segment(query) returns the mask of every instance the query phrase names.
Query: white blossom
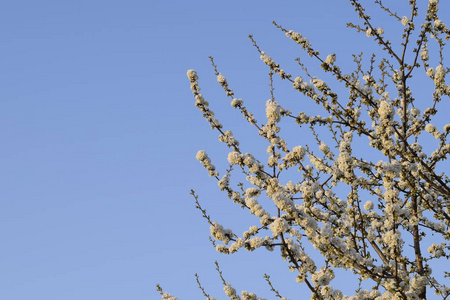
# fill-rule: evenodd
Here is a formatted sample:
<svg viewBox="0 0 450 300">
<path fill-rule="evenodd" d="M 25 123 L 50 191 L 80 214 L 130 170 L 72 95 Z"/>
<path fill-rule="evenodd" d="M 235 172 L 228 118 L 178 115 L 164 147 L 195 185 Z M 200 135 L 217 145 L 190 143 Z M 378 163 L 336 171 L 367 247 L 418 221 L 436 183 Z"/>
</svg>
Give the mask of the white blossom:
<svg viewBox="0 0 450 300">
<path fill-rule="evenodd" d="M 411 115 L 415 117 L 419 116 L 420 114 L 420 110 L 418 108 L 414 107 L 412 107 L 410 111 L 411 111 Z"/>
<path fill-rule="evenodd" d="M 329 147 L 322 141 L 321 142 L 319 146 L 319 148 L 324 154 L 328 154 L 330 151 Z"/>
<path fill-rule="evenodd" d="M 244 100 L 240 99 L 233 98 L 232 103 L 231 101 L 231 106 L 237 108 L 235 107 L 241 106 L 243 105 L 243 101 Z"/>
<path fill-rule="evenodd" d="M 327 64 L 331 64 L 335 63 L 336 59 L 336 54 L 331 54 L 327 56 L 325 61 Z"/>
<path fill-rule="evenodd" d="M 426 131 L 430 133 L 434 133 L 437 129 L 436 128 L 433 124 L 427 124 L 425 128 Z"/>
<path fill-rule="evenodd" d="M 281 118 L 280 109 L 277 102 L 276 101 L 268 100 L 266 103 L 266 116 L 268 120 L 274 122 L 274 123 L 279 122 Z"/>
<path fill-rule="evenodd" d="M 405 16 L 403 16 L 401 20 L 402 25 L 404 26 L 408 25 L 409 21 L 409 19 Z"/>
<path fill-rule="evenodd" d="M 439 64 L 436 68 L 436 70 L 434 80 L 435 84 L 438 85 L 444 82 L 445 75 L 445 71 L 443 66 L 441 65 L 443 64 Z"/>
<path fill-rule="evenodd" d="M 178 298 L 170 295 L 169 293 L 163 293 L 162 298 L 164 300 L 178 300 Z"/>
<path fill-rule="evenodd" d="M 321 268 L 321 270 L 313 274 L 311 280 L 319 286 L 328 285 L 333 278 L 334 280 L 334 274 L 332 270 L 328 268 Z"/>
<path fill-rule="evenodd" d="M 385 119 L 390 119 L 392 118 L 394 114 L 394 110 L 391 104 L 386 101 L 380 101 L 380 105 L 378 111 L 380 118 Z"/>
<path fill-rule="evenodd" d="M 257 248 L 261 247 L 264 243 L 265 240 L 263 238 L 259 237 L 254 237 L 249 240 L 249 242 L 251 247 L 253 248 Z"/>
<path fill-rule="evenodd" d="M 233 235 L 232 231 L 228 229 L 224 229 L 224 227 L 216 222 L 212 222 L 214 223 L 210 226 L 210 232 L 212 236 L 216 239 L 224 242 L 227 244 L 230 240 L 231 236 Z"/>
<path fill-rule="evenodd" d="M 277 218 L 275 221 L 270 224 L 270 228 L 274 237 L 278 236 L 279 234 L 287 232 L 289 229 L 289 227 L 285 219 L 283 218 Z"/>
<path fill-rule="evenodd" d="M 201 162 L 209 158 L 208 157 L 208 156 L 206 152 L 207 151 L 201 150 L 197 152 L 196 156 L 197 160 L 201 161 Z"/>
<path fill-rule="evenodd" d="M 234 151 L 228 154 L 228 162 L 233 165 L 237 165 L 241 164 L 242 160 L 242 154 L 238 152 Z"/>
<path fill-rule="evenodd" d="M 365 210 L 368 211 L 372 210 L 374 207 L 374 205 L 372 201 L 369 200 L 365 202 L 364 207 Z"/>
<path fill-rule="evenodd" d="M 427 48 L 423 48 L 420 54 L 421 59 L 425 61 L 429 60 L 428 50 Z"/>
<path fill-rule="evenodd" d="M 232 299 L 240 299 L 237 297 L 236 290 L 230 285 L 232 284 L 228 283 L 224 286 L 224 291 L 227 296 Z"/>
<path fill-rule="evenodd" d="M 294 147 L 292 151 L 297 159 L 303 159 L 304 156 L 306 152 L 304 148 L 301 146 L 297 146 L 295 147 Z"/>
<path fill-rule="evenodd" d="M 187 75 L 190 80 L 193 81 L 197 80 L 198 78 L 197 74 L 195 70 L 194 70 L 191 69 L 187 71 Z"/>
</svg>

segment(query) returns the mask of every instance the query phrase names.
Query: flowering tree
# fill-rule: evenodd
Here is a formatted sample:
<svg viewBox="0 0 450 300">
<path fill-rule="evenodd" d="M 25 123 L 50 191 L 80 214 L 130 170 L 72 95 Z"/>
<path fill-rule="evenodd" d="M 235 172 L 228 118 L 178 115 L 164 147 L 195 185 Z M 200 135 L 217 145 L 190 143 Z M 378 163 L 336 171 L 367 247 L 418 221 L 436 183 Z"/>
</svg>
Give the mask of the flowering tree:
<svg viewBox="0 0 450 300">
<path fill-rule="evenodd" d="M 362 55 L 355 55 L 356 70 L 347 74 L 339 64 L 335 54 L 322 56 L 301 34 L 274 24 L 320 65 L 324 73 L 335 80 L 334 87 L 310 73 L 301 60 L 296 59 L 302 71 L 300 75 L 289 74 L 250 37 L 262 60 L 268 66 L 272 92 L 266 106 L 266 123 L 259 123 L 232 89 L 211 58 L 217 80 L 230 99 L 232 104 L 268 143 L 268 161 L 264 162 L 241 148 L 234 135 L 223 127 L 200 92 L 199 77 L 193 69 L 187 72 L 197 107 L 212 128 L 220 133 L 219 139 L 232 150 L 228 155 L 229 169 L 220 174 L 205 151 L 199 151 L 196 157 L 231 200 L 260 220 L 240 235 L 213 221 L 200 205 L 196 194 L 192 192 L 198 207 L 208 221 L 216 250 L 227 255 L 243 249 L 251 251 L 261 247 L 280 251 L 290 270 L 296 272 L 298 282 L 306 285 L 311 292 L 311 299 L 425 299 L 435 297 L 446 299 L 450 297 L 449 272 L 433 272 L 432 265 L 450 263 L 450 180 L 445 174 L 445 162 L 450 152 L 450 123 L 438 129 L 440 101 L 449 101 L 450 86 L 445 84 L 445 77 L 450 71 L 444 64 L 444 41 L 450 38 L 450 31 L 438 16 L 438 0 L 421 1 L 409 0 L 410 12 L 402 17 L 378 0 L 374 2 L 404 29 L 399 45 L 388 39 L 383 29 L 376 26 L 358 0 L 350 0 L 359 18 L 359 24 L 348 23 L 350 27 L 372 39 L 381 49 L 380 54 L 371 56 L 369 67 L 363 68 Z M 273 76 L 278 76 L 299 92 L 301 97 L 324 110 L 325 116 L 312 116 L 304 112 L 296 113 L 278 104 L 273 95 Z M 312 133 L 310 143 L 290 146 L 282 136 L 280 121 L 290 120 Z M 363 284 L 355 288 L 355 294 L 347 296 L 332 283 L 337 269 L 350 270 Z M 240 294 L 222 278 L 226 295 L 231 299 L 260 299 L 255 294 L 244 291 Z M 414 92 L 426 85 L 432 86 L 432 94 L 426 99 L 415 99 Z M 233 184 L 231 178 L 243 173 L 246 183 Z M 176 299 L 159 288 L 163 299 Z M 285 299 L 271 284 L 267 279 L 276 297 Z M 204 295 L 211 298 L 199 283 Z M 418 86 L 413 75 L 421 80 Z"/>
</svg>

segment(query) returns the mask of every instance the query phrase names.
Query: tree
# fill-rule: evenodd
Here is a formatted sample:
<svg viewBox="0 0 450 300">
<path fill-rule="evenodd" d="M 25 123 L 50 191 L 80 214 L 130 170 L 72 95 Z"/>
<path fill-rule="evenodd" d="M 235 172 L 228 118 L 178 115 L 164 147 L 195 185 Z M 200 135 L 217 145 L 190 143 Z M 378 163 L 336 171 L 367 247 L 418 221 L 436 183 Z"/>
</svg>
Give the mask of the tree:
<svg viewBox="0 0 450 300">
<path fill-rule="evenodd" d="M 300 76 L 289 74 L 250 37 L 262 60 L 269 69 L 271 96 L 266 105 L 266 123 L 259 123 L 231 88 L 211 57 L 211 61 L 218 81 L 232 104 L 268 143 L 266 163 L 242 149 L 232 132 L 223 127 L 200 92 L 199 77 L 193 69 L 187 72 L 197 107 L 212 128 L 220 133 L 219 139 L 231 150 L 228 155 L 229 168 L 221 175 L 205 151 L 199 151 L 196 157 L 232 201 L 260 220 L 242 234 L 235 233 L 214 221 L 201 206 L 196 193 L 192 192 L 198 207 L 210 225 L 211 234 L 217 251 L 228 254 L 244 249 L 251 251 L 261 247 L 280 251 L 290 270 L 297 273 L 297 281 L 306 285 L 311 292 L 311 299 L 429 299 L 433 293 L 443 299 L 450 298 L 449 271 L 434 272 L 432 266 L 447 264 L 450 257 L 450 190 L 445 161 L 450 154 L 450 124 L 442 125 L 446 112 L 439 110 L 442 101 L 448 101 L 450 90 L 444 79 L 450 71 L 445 65 L 444 54 L 445 42 L 450 36 L 450 31 L 438 15 L 438 0 L 430 0 L 426 3 L 410 0 L 409 16 L 401 16 L 378 0 L 373 2 L 404 29 L 399 43 L 390 41 L 382 28 L 376 25 L 358 0 L 349 0 L 359 19 L 359 23 L 348 23 L 349 27 L 373 40 L 381 50 L 370 56 L 368 66 L 364 65 L 364 54 L 354 55 L 356 69 L 347 74 L 334 53 L 323 57 L 302 34 L 273 23 L 321 66 L 324 75 L 335 81 L 323 80 L 308 70 L 301 59 L 296 59 L 303 72 Z M 276 102 L 273 91 L 274 76 L 289 84 L 311 103 L 321 108 L 325 116 L 313 116 L 304 111 L 295 113 Z M 360 281 L 354 295 L 346 296 L 332 283 L 337 269 L 350 270 Z M 280 128 L 289 122 L 310 131 L 312 138 L 309 142 L 289 147 Z M 222 278 L 226 295 L 231 299 L 260 299 L 254 294 L 243 291 L 239 297 L 234 288 Z M 414 97 L 415 93 L 427 85 L 433 90 L 428 99 Z M 158 286 L 163 299 L 177 299 L 166 293 Z M 284 299 L 266 278 L 276 297 Z M 245 183 L 232 180 L 232 176 L 243 176 Z M 210 298 L 198 280 L 204 295 Z"/>
</svg>

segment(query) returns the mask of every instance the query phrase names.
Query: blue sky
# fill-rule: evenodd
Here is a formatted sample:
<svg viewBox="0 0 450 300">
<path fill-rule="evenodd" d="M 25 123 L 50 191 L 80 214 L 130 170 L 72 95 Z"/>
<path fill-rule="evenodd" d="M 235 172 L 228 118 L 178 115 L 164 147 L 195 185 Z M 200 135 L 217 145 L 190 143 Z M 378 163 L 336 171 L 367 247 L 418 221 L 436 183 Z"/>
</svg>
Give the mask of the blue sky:
<svg viewBox="0 0 450 300">
<path fill-rule="evenodd" d="M 254 136 L 242 130 L 244 123 L 232 109 L 215 81 L 208 57 L 212 55 L 239 97 L 262 116 L 265 102 L 268 98 L 267 71 L 247 36 L 251 33 L 269 54 L 296 70 L 294 58 L 304 54 L 271 24 L 273 20 L 305 34 L 321 52 L 341 55 L 343 61 L 351 61 L 351 53 L 373 48 L 368 39 L 346 28 L 346 21 L 355 20 L 351 6 L 345 1 L 225 1 L 79 0 L 75 1 L 47 0 L 17 0 L 2 3 L 0 7 L 0 138 L 3 142 L 0 148 L 0 267 L 0 298 L 11 300 L 33 299 L 58 300 L 87 299 L 158 299 L 154 284 L 160 283 L 166 290 L 183 299 L 201 299 L 193 274 L 197 272 L 208 291 L 219 298 L 224 296 L 213 262 L 218 259 L 226 278 L 240 289 L 247 289 L 272 299 L 262 276 L 267 272 L 285 296 L 299 299 L 306 290 L 295 284 L 278 254 L 264 251 L 226 256 L 217 254 L 208 240 L 209 227 L 195 208 L 189 189 L 195 189 L 208 212 L 218 221 L 241 228 L 247 227 L 246 214 L 230 204 L 194 157 L 197 150 L 206 149 L 218 167 L 225 167 L 225 150 L 194 106 L 185 71 L 192 68 L 198 71 L 203 92 L 220 119 L 240 134 L 244 145 L 252 145 Z M 279 83 L 277 95 L 289 101 L 298 95 L 281 90 L 290 88 Z M 442 12 L 449 9 L 448 4 L 441 4 Z"/>
</svg>

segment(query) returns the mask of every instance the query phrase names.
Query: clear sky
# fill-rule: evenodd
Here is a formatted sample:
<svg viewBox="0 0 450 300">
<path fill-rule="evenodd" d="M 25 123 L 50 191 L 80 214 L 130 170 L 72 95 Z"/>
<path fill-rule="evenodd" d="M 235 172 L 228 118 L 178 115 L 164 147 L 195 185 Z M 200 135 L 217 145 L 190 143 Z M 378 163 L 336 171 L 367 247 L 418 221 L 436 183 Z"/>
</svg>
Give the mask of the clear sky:
<svg viewBox="0 0 450 300">
<path fill-rule="evenodd" d="M 322 53 L 335 53 L 344 60 L 351 61 L 351 54 L 374 47 L 370 40 L 346 28 L 346 22 L 356 18 L 348 1 L 242 1 L 67 0 L 15 0 L 2 2 L 0 9 L 0 184 L 0 300 L 159 299 L 154 285 L 159 282 L 166 290 L 183 299 L 199 299 L 203 297 L 196 286 L 194 273 L 198 273 L 207 290 L 219 299 L 224 297 L 213 261 L 218 260 L 226 278 L 239 289 L 247 289 L 267 298 L 273 298 L 264 282 L 263 274 L 268 273 L 284 296 L 300 299 L 309 292 L 295 283 L 277 252 L 259 251 L 228 256 L 216 254 L 208 239 L 209 227 L 196 209 L 189 191 L 194 188 L 211 216 L 228 227 L 248 228 L 244 213 L 227 200 L 194 157 L 197 150 L 206 149 L 218 167 L 224 168 L 227 151 L 194 106 L 185 71 L 192 68 L 198 71 L 204 94 L 219 118 L 238 133 L 246 124 L 232 109 L 215 81 L 208 57 L 212 55 L 240 98 L 262 116 L 265 102 L 269 97 L 267 71 L 247 36 L 253 33 L 260 46 L 276 59 L 296 70 L 294 58 L 304 54 L 270 23 L 275 20 L 286 27 L 304 33 Z M 288 85 L 279 83 L 277 96 L 295 101 L 293 94 L 282 94 Z M 242 132 L 242 140 L 251 145 L 255 136 Z M 448 3 L 441 3 L 441 11 L 450 12 Z"/>
</svg>

